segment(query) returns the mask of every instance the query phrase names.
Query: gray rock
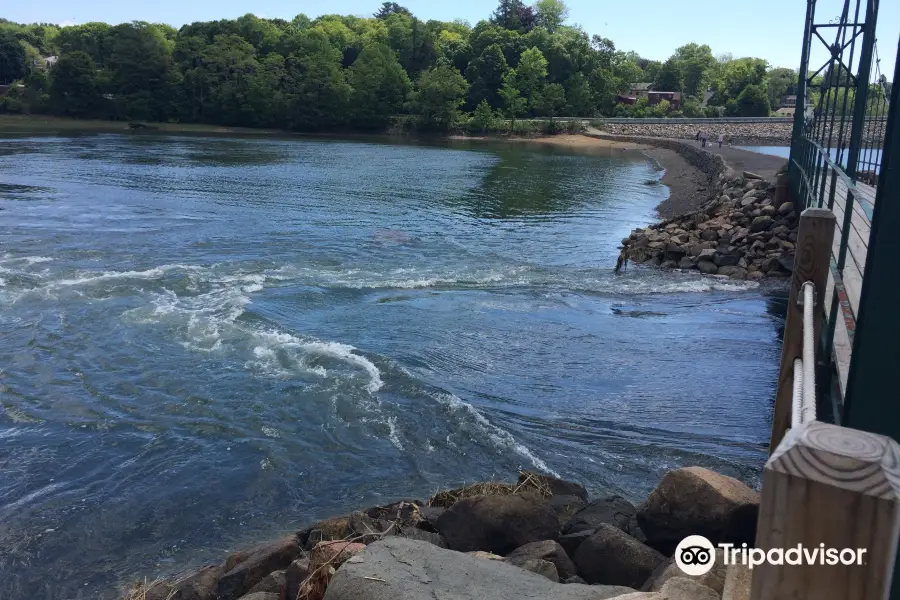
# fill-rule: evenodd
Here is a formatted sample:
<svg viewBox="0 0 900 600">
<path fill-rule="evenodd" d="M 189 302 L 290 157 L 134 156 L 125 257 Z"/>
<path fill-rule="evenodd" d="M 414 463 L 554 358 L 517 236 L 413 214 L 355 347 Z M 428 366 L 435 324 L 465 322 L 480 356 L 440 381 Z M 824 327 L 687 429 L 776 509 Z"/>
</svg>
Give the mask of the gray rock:
<svg viewBox="0 0 900 600">
<path fill-rule="evenodd" d="M 564 525 L 563 534 L 572 534 L 587 530 L 596 531 L 601 525 L 608 524 L 616 527 L 640 541 L 644 540 L 644 535 L 638 524 L 636 509 L 632 504 L 622 497 L 617 495 L 612 495 L 596 500 L 577 513 L 571 520 Z M 569 552 L 569 556 L 573 556 L 574 552 Z"/>
<path fill-rule="evenodd" d="M 737 254 L 733 254 L 725 252 L 718 252 L 713 256 L 713 261 L 716 266 L 720 268 L 726 266 L 735 265 L 739 262 L 740 258 Z"/>
<path fill-rule="evenodd" d="M 753 219 L 749 230 L 753 233 L 767 230 L 774 224 L 774 220 L 769 216 L 758 216 Z"/>
<path fill-rule="evenodd" d="M 716 250 L 711 248 L 707 248 L 702 250 L 698 256 L 698 259 L 703 260 L 705 259 L 710 260 L 717 254 Z"/>
<path fill-rule="evenodd" d="M 746 269 L 742 267 L 738 266 L 723 266 L 719 268 L 717 274 L 720 275 L 727 276 L 733 279 L 745 279 L 748 273 Z"/>
<path fill-rule="evenodd" d="M 725 549 L 719 548 L 716 551 L 716 558 L 713 566 L 710 571 L 703 575 L 694 577 L 686 574 L 676 565 L 674 557 L 669 558 L 656 569 L 647 580 L 641 590 L 655 592 L 661 590 L 667 581 L 675 577 L 683 577 L 691 579 L 714 590 L 718 594 L 722 594 L 728 566 L 724 563 Z"/>
<path fill-rule="evenodd" d="M 259 592 L 263 592 L 279 594 L 284 586 L 286 581 L 285 570 L 279 570 L 271 573 L 265 577 L 258 583 L 254 587 L 250 589 L 249 594 L 253 594 Z"/>
<path fill-rule="evenodd" d="M 507 557 L 504 561 L 510 564 L 525 570 L 542 576 L 555 583 L 559 583 L 559 575 L 556 566 L 551 562 L 547 560 L 523 557 L 511 558 Z"/>
<path fill-rule="evenodd" d="M 774 216 L 777 212 L 774 206 L 768 205 L 767 206 L 763 206 L 761 209 L 761 215 L 768 216 Z"/>
<path fill-rule="evenodd" d="M 718 239 L 718 235 L 715 231 L 711 230 L 706 230 L 701 232 L 700 236 L 702 240 L 707 241 L 715 241 Z"/>
<path fill-rule="evenodd" d="M 762 279 L 765 275 L 762 271 L 750 271 L 747 275 L 747 279 L 754 280 Z"/>
<path fill-rule="evenodd" d="M 702 260 L 698 262 L 697 267 L 702 273 L 707 274 L 713 275 L 718 272 L 718 268 L 713 262 L 706 260 Z"/>
<path fill-rule="evenodd" d="M 737 480 L 701 467 L 687 467 L 668 472 L 642 505 L 638 509 L 638 520 L 648 540 L 648 544 L 670 556 L 678 543 L 689 535 L 701 535 L 706 537 L 714 544 L 724 541 L 732 512 L 743 505 L 759 505 L 759 493 Z"/>
<path fill-rule="evenodd" d="M 308 577 L 310 569 L 310 562 L 308 558 L 302 558 L 294 561 L 289 565 L 285 571 L 285 598 L 297 598 L 302 583 Z"/>
<path fill-rule="evenodd" d="M 786 272 L 793 272 L 795 256 L 793 253 L 784 253 L 779 256 L 778 259 L 779 266 Z"/>
<path fill-rule="evenodd" d="M 240 600 L 280 600 L 280 593 L 264 592 L 253 592 L 241 597 Z"/>
<path fill-rule="evenodd" d="M 680 259 L 678 266 L 681 269 L 690 269 L 694 268 L 695 264 L 695 258 L 685 256 Z"/>
<path fill-rule="evenodd" d="M 571 496 L 575 496 L 581 499 L 584 503 L 588 503 L 588 494 L 584 486 L 579 483 L 563 480 L 549 475 L 526 471 L 520 472 L 519 481 L 520 485 L 529 479 L 534 480 L 548 487 L 552 495 Z"/>
<path fill-rule="evenodd" d="M 663 268 L 675 268 L 679 265 L 676 261 L 669 259 L 671 260 L 665 260 L 659 265 Z"/>
<path fill-rule="evenodd" d="M 560 583 L 567 584 L 580 584 L 587 585 L 587 582 L 577 575 L 572 576 L 560 581 Z"/>
<path fill-rule="evenodd" d="M 559 536 L 559 519 L 545 500 L 535 496 L 510 495 L 506 496 L 486 496 L 459 500 L 438 519 L 438 528 L 451 549 L 463 552 L 486 550 L 502 555 L 530 542 L 546 540 L 556 540 Z"/>
<path fill-rule="evenodd" d="M 446 548 L 448 547 L 446 540 L 440 534 L 426 531 L 422 529 L 414 527 L 404 527 L 396 534 L 400 537 L 429 542 L 439 547 Z"/>
<path fill-rule="evenodd" d="M 794 206 L 792 202 L 787 202 L 778 207 L 778 214 L 784 216 L 788 215 L 794 211 Z"/>
<path fill-rule="evenodd" d="M 475 598 L 482 600 L 603 600 L 634 592 L 632 588 L 616 586 L 591 586 L 554 583 L 543 577 L 498 560 L 485 560 L 464 554 L 438 548 L 430 544 L 399 538 L 389 538 L 374 543 L 345 563 L 337 571 L 326 592 L 324 600 L 433 600 L 437 598 Z"/>
<path fill-rule="evenodd" d="M 284 569 L 300 556 L 302 552 L 297 535 L 291 535 L 251 550 L 245 558 L 220 578 L 216 586 L 216 594 L 217 600 L 235 600 L 246 593 L 267 575 L 274 571 Z"/>
<path fill-rule="evenodd" d="M 147 600 L 214 600 L 216 592 L 216 583 L 224 572 L 223 567 L 218 565 L 208 565 L 186 576 L 180 577 L 174 585 L 168 582 L 159 582 L 148 586 L 145 596 Z"/>
<path fill-rule="evenodd" d="M 594 528 L 590 528 L 571 533 L 563 534 L 558 540 L 560 544 L 564 549 L 569 557 L 573 557 L 581 543 L 595 533 L 596 529 Z"/>
<path fill-rule="evenodd" d="M 418 509 L 423 520 L 418 523 L 417 527 L 426 531 L 437 532 L 437 522 L 439 518 L 446 510 L 444 507 L 436 507 L 422 506 Z"/>
<path fill-rule="evenodd" d="M 598 527 L 598 531 L 581 545 L 573 558 L 581 577 L 591 584 L 622 585 L 637 588 L 641 586 L 666 557 L 612 525 L 604 524 Z"/>
<path fill-rule="evenodd" d="M 762 180 L 761 176 L 751 172 L 747 171 L 743 171 L 743 176 L 745 180 Z"/>
<path fill-rule="evenodd" d="M 551 562 L 555 566 L 559 579 L 564 579 L 577 574 L 577 570 L 574 564 L 565 550 L 559 543 L 547 540 L 548 541 L 535 542 L 519 547 L 507 556 L 507 560 L 514 564 L 518 564 L 516 561 L 527 559 L 538 559 Z"/>
</svg>

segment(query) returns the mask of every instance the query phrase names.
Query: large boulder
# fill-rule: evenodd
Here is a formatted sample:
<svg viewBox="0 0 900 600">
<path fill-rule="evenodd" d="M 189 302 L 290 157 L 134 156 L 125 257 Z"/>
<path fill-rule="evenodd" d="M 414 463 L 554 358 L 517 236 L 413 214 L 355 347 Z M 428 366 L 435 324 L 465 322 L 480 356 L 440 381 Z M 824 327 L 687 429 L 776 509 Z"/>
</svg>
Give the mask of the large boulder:
<svg viewBox="0 0 900 600">
<path fill-rule="evenodd" d="M 531 482 L 546 487 L 553 496 L 573 496 L 577 497 L 585 503 L 588 503 L 588 494 L 585 487 L 581 484 L 560 479 L 549 475 L 526 471 L 521 472 L 518 481 L 519 485 L 525 485 Z"/>
<path fill-rule="evenodd" d="M 561 535 L 558 541 L 559 543 L 570 557 L 573 557 L 579 546 L 595 532 L 594 528 L 582 530 L 572 533 Z"/>
<path fill-rule="evenodd" d="M 264 592 L 253 592 L 241 597 L 240 600 L 280 600 L 280 593 Z"/>
<path fill-rule="evenodd" d="M 541 575 L 531 573 L 499 560 L 485 560 L 470 555 L 439 548 L 431 544 L 401 538 L 391 537 L 370 545 L 362 552 L 346 562 L 335 574 L 326 591 L 324 600 L 420 600 L 476 598 L 482 600 L 604 600 L 635 592 L 634 589 L 617 586 L 593 586 L 554 583 Z"/>
<path fill-rule="evenodd" d="M 250 551 L 247 556 L 220 578 L 216 586 L 216 600 L 235 600 L 245 594 L 266 576 L 274 571 L 284 569 L 300 556 L 302 552 L 297 535 L 290 535 L 286 537 L 258 547 Z"/>
<path fill-rule="evenodd" d="M 286 581 L 285 570 L 279 570 L 271 573 L 262 579 L 261 581 L 251 588 L 248 594 L 252 594 L 262 592 L 280 594 L 285 585 Z"/>
<path fill-rule="evenodd" d="M 596 533 L 582 543 L 575 554 L 574 561 L 581 577 L 591 584 L 619 585 L 640 588 L 659 565 L 665 561 L 666 557 L 612 525 L 601 524 Z"/>
<path fill-rule="evenodd" d="M 306 580 L 310 573 L 310 560 L 307 558 L 303 558 L 293 561 L 284 572 L 285 578 L 285 598 L 295 599 L 298 595 L 302 584 Z"/>
<path fill-rule="evenodd" d="M 214 600 L 216 593 L 216 583 L 224 572 L 223 567 L 216 565 L 208 565 L 192 573 L 178 578 L 175 583 L 165 582 L 158 582 L 148 585 L 145 590 L 141 590 L 130 596 L 145 598 L 149 600 Z"/>
<path fill-rule="evenodd" d="M 507 556 L 507 561 L 517 564 L 516 561 L 528 559 L 536 559 L 548 561 L 555 565 L 558 575 L 560 579 L 566 579 L 578 573 L 576 567 L 564 549 L 558 542 L 546 540 L 543 541 L 526 544 L 516 549 Z"/>
<path fill-rule="evenodd" d="M 351 533 L 350 526 L 350 517 L 346 515 L 345 516 L 335 517 L 315 524 L 297 533 L 298 537 L 305 550 L 310 550 L 318 543 L 322 541 L 339 540 L 344 539 Z"/>
<path fill-rule="evenodd" d="M 668 580 L 677 577 L 683 577 L 691 579 L 714 590 L 717 594 L 722 595 L 728 567 L 725 563 L 725 549 L 717 548 L 715 562 L 711 570 L 700 576 L 691 576 L 684 573 L 676 563 L 674 557 L 668 559 L 658 567 L 650 576 L 642 587 L 641 591 L 660 591 Z"/>
<path fill-rule="evenodd" d="M 556 540 L 559 536 L 559 520 L 547 501 L 534 495 L 506 495 L 502 496 L 483 496 L 459 500 L 438 519 L 438 529 L 451 549 L 463 552 L 485 550 L 504 555 L 521 546 L 531 542 L 547 540 Z"/>
<path fill-rule="evenodd" d="M 645 539 L 644 535 L 639 526 L 637 519 L 637 511 L 633 504 L 622 497 L 617 495 L 613 495 L 596 500 L 576 513 L 564 526 L 562 530 L 564 534 L 570 534 L 586 530 L 596 530 L 603 524 L 613 525 L 640 541 Z"/>
<path fill-rule="evenodd" d="M 752 221 L 749 229 L 751 233 L 766 231 L 770 229 L 775 223 L 774 219 L 770 216 L 757 216 Z"/>
<path fill-rule="evenodd" d="M 725 535 L 731 522 L 733 512 L 737 509 L 747 510 L 746 505 L 759 505 L 759 494 L 738 480 L 701 467 L 687 467 L 668 472 L 660 483 L 638 509 L 638 521 L 651 546 L 670 556 L 679 542 L 689 535 L 701 535 L 708 538 L 714 545 L 727 540 Z"/>
<path fill-rule="evenodd" d="M 666 582 L 658 592 L 642 592 L 627 594 L 616 598 L 616 600 L 719 600 L 719 594 L 710 588 L 686 577 L 674 577 Z"/>
<path fill-rule="evenodd" d="M 540 575 L 555 583 L 559 583 L 560 580 L 557 568 L 553 563 L 546 560 L 523 557 L 519 557 L 514 559 L 507 558 L 503 560 L 508 563 L 530 572 Z"/>
</svg>

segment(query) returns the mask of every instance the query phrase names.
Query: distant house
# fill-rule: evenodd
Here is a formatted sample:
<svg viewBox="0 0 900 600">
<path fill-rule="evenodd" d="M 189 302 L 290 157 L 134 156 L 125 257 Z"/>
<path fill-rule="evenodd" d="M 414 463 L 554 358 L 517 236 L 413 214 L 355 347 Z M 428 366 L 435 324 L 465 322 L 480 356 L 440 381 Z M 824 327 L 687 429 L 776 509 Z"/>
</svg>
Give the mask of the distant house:
<svg viewBox="0 0 900 600">
<path fill-rule="evenodd" d="M 44 57 L 43 60 L 44 65 L 46 68 L 50 68 L 54 66 L 57 62 L 58 60 L 58 56 L 53 55 L 53 56 Z"/>
<path fill-rule="evenodd" d="M 647 95 L 649 105 L 654 105 L 658 104 L 663 100 L 668 101 L 671 107 L 671 109 L 676 110 L 681 106 L 681 92 L 654 91 L 650 91 Z"/>
<path fill-rule="evenodd" d="M 652 83 L 646 82 L 639 82 L 630 84 L 629 93 L 628 91 L 627 97 L 631 97 L 635 98 L 646 97 L 651 89 Z"/>
<path fill-rule="evenodd" d="M 779 108 L 793 108 L 796 106 L 797 96 L 795 95 L 784 95 L 780 100 Z"/>
<path fill-rule="evenodd" d="M 636 103 L 637 98 L 633 96 L 620 95 L 616 95 L 615 101 L 617 104 L 632 105 Z"/>
</svg>

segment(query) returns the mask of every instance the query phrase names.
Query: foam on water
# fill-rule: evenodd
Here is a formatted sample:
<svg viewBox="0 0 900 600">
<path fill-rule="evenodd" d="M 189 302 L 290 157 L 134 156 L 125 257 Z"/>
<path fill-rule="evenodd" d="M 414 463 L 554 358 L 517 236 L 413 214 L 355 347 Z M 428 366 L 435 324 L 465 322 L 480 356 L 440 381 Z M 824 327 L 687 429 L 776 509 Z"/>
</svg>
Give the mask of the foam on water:
<svg viewBox="0 0 900 600">
<path fill-rule="evenodd" d="M 528 448 L 519 442 L 507 431 L 493 424 L 480 412 L 472 405 L 450 393 L 444 392 L 432 393 L 432 397 L 455 413 L 461 412 L 473 418 L 480 430 L 500 449 L 511 450 L 528 460 L 537 468 L 556 477 L 561 477 L 558 473 L 551 469 L 544 461 L 539 458 Z"/>
</svg>

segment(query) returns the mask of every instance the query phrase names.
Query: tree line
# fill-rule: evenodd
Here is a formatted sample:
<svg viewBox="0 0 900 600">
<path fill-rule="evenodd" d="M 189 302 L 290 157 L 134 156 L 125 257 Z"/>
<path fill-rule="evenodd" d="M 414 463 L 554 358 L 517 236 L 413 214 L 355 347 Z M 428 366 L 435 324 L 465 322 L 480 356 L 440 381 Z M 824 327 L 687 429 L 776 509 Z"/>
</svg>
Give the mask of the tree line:
<svg viewBox="0 0 900 600">
<path fill-rule="evenodd" d="M 0 19 L 0 85 L 13 83 L 0 105 L 7 112 L 48 113 L 75 117 L 279 128 L 306 131 L 346 129 L 383 130 L 400 114 L 411 127 L 446 130 L 463 125 L 487 130 L 501 118 L 576 116 L 651 116 L 660 112 L 660 106 L 618 104 L 616 98 L 636 82 L 651 82 L 654 89 L 683 93 L 680 112 L 663 105 L 663 113 L 671 116 L 738 115 L 768 115 L 773 104 L 796 84 L 796 73 L 788 69 L 772 69 L 761 58 L 714 57 L 708 45 L 687 44 L 663 62 L 643 58 L 637 53 L 618 50 L 612 41 L 567 23 L 568 10 L 562 0 L 537 0 L 531 7 L 518 0 L 501 0 L 491 17 L 472 26 L 463 21 L 422 21 L 397 3 L 385 2 L 371 18 L 331 15 L 311 19 L 301 14 L 291 20 L 258 18 L 250 13 L 237 19 L 194 23 L 178 28 L 143 21 L 114 25 L 96 22 L 64 27 L 48 24 L 21 25 Z M 44 64 L 47 56 L 57 56 L 55 64 Z"/>
</svg>

